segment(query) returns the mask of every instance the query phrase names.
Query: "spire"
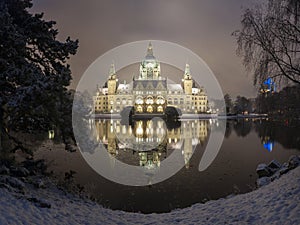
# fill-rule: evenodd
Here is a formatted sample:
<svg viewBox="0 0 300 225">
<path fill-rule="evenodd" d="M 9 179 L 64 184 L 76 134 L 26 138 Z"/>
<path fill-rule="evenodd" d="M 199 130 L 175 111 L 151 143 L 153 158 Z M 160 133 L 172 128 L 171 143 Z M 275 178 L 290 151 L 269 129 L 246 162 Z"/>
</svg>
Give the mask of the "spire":
<svg viewBox="0 0 300 225">
<path fill-rule="evenodd" d="M 186 63 L 184 75 L 185 77 L 186 79 L 186 77 L 189 78 L 191 77 L 190 68 L 189 64 Z"/>
<path fill-rule="evenodd" d="M 115 70 L 115 66 L 114 63 L 112 63 L 109 70 L 109 75 L 110 77 L 116 74 Z"/>
<path fill-rule="evenodd" d="M 147 56 L 153 56 L 153 49 L 152 44 L 150 41 L 147 49 Z"/>
</svg>

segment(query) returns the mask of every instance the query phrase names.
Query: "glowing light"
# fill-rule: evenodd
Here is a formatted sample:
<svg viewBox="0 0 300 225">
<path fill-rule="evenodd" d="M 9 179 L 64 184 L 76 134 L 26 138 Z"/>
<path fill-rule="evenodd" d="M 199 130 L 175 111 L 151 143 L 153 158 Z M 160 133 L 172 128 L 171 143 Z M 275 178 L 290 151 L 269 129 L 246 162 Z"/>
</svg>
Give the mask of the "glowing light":
<svg viewBox="0 0 300 225">
<path fill-rule="evenodd" d="M 54 130 L 50 130 L 48 131 L 49 137 L 49 139 L 54 139 L 55 134 Z"/>
<path fill-rule="evenodd" d="M 274 81 L 273 82 L 272 78 L 268 77 L 270 78 L 267 78 L 263 83 L 263 84 L 268 86 L 267 87 L 266 89 L 262 89 L 262 92 L 265 92 L 274 91 L 275 93 L 276 89 L 276 85 Z"/>
<path fill-rule="evenodd" d="M 138 126 L 136 130 L 136 133 L 138 137 L 141 137 L 143 134 L 143 129 L 141 121 L 138 123 Z"/>
<path fill-rule="evenodd" d="M 272 151 L 274 146 L 274 142 L 270 141 L 267 142 L 263 144 L 264 148 L 268 150 L 270 153 Z"/>
</svg>

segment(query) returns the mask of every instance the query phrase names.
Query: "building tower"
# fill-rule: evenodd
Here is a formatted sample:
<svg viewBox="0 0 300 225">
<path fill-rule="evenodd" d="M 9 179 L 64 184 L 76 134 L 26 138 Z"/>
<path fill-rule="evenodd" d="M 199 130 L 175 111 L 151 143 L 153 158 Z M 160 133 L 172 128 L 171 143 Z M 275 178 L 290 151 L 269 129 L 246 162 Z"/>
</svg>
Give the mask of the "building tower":
<svg viewBox="0 0 300 225">
<path fill-rule="evenodd" d="M 183 83 L 183 87 L 185 94 L 190 95 L 192 94 L 192 90 L 193 84 L 192 76 L 191 76 L 189 64 L 186 64 L 185 69 Z"/>
<path fill-rule="evenodd" d="M 156 80 L 161 78 L 160 69 L 160 63 L 158 62 L 153 54 L 153 48 L 151 42 L 150 42 L 147 49 L 147 53 L 143 61 L 141 62 L 140 67 L 140 74 L 138 78 L 138 79 L 143 80 Z"/>
<path fill-rule="evenodd" d="M 109 78 L 107 83 L 108 91 L 108 95 L 112 95 L 116 93 L 117 86 L 117 82 L 115 68 L 114 64 L 112 62 L 109 72 Z"/>
</svg>

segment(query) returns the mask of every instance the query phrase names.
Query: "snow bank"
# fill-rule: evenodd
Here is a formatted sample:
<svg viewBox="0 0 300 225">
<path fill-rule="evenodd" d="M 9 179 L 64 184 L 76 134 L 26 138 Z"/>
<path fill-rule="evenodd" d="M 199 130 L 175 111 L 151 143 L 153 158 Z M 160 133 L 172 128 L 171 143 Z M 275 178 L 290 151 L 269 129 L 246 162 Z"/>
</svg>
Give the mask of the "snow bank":
<svg viewBox="0 0 300 225">
<path fill-rule="evenodd" d="M 204 204 L 196 204 L 190 207 L 163 214 L 147 214 L 129 213 L 107 209 L 91 201 L 82 199 L 78 197 L 64 192 L 58 189 L 49 181 L 45 189 L 39 188 L 35 188 L 26 184 L 22 191 L 13 191 L 6 187 L 0 189 L 0 225 L 11 224 L 96 224 L 182 224 L 285 224 L 300 224 L 300 167 L 298 167 L 273 182 L 252 192 L 231 197 L 231 198 L 210 201 Z"/>
</svg>

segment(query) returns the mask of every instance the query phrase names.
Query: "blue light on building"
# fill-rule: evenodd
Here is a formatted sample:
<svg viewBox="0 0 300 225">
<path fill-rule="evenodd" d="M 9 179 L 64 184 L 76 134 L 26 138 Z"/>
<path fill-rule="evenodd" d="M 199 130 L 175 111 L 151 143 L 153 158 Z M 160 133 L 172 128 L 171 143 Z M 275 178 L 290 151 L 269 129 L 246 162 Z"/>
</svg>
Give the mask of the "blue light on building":
<svg viewBox="0 0 300 225">
<path fill-rule="evenodd" d="M 272 78 L 267 78 L 264 82 L 264 83 L 262 84 L 267 85 L 267 91 L 274 91 L 275 93 L 276 89 L 276 85 L 274 81 L 273 82 Z"/>
</svg>

